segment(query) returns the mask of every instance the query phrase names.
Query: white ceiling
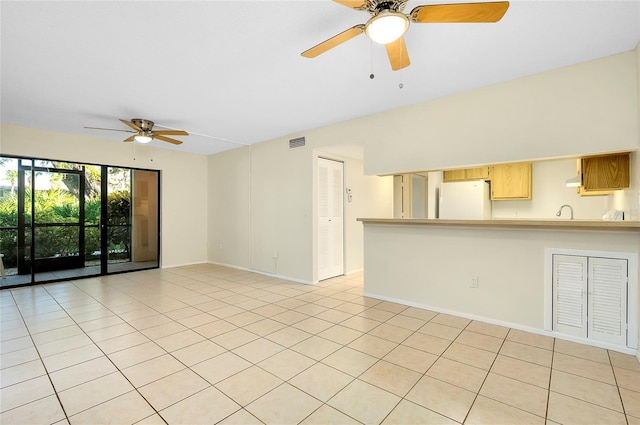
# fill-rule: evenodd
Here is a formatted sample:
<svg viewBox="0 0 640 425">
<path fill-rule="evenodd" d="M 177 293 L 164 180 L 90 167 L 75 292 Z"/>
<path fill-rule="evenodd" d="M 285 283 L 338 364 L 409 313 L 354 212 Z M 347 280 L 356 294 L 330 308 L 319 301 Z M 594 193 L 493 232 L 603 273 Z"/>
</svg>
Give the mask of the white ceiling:
<svg viewBox="0 0 640 425">
<path fill-rule="evenodd" d="M 412 64 L 402 71 L 391 71 L 383 45 L 372 46 L 364 34 L 312 60 L 301 57 L 301 52 L 349 27 L 367 21 L 369 15 L 330 1 L 0 1 L 1 37 L 1 122 L 108 139 L 117 142 L 129 136 L 125 133 L 89 130 L 83 126 L 127 128 L 116 119 L 146 118 L 155 121 L 156 125 L 187 130 L 192 134 L 178 147 L 154 140 L 155 146 L 197 153 L 210 154 L 287 135 L 300 136 L 307 129 L 319 127 L 633 49 L 640 40 L 640 1 L 513 1 L 503 19 L 497 24 L 413 24 L 405 37 Z M 418 5 L 436 2 L 409 1 L 405 13 Z M 369 79 L 372 67 L 375 79 Z"/>
</svg>

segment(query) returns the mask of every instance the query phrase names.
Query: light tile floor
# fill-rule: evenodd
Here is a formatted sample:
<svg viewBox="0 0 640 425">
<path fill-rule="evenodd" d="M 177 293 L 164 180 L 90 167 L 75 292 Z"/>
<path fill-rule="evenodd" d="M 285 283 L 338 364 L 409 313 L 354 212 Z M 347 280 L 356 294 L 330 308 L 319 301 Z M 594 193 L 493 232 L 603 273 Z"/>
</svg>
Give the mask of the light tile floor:
<svg viewBox="0 0 640 425">
<path fill-rule="evenodd" d="M 253 273 L 208 264 L 163 270 L 153 270 L 1 291 L 0 424 L 59 424 L 68 423 L 165 424 L 261 424 L 457 424 L 640 424 L 640 364 L 633 356 L 379 300 L 363 297 L 362 274 L 336 278 L 310 286 L 275 279 Z"/>
</svg>

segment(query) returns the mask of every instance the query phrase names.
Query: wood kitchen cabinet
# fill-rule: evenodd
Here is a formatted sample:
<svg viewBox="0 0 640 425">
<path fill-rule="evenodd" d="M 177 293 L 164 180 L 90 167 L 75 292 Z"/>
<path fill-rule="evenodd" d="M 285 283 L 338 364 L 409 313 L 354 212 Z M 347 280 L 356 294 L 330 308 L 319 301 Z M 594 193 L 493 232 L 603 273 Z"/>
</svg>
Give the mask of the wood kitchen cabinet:
<svg viewBox="0 0 640 425">
<path fill-rule="evenodd" d="M 489 166 L 484 166 L 482 167 L 478 167 L 465 169 L 445 170 L 443 177 L 444 182 L 475 180 L 489 179 Z"/>
<path fill-rule="evenodd" d="M 589 192 L 593 192 L 612 191 L 629 187 L 629 153 L 605 155 L 580 158 L 579 164 L 579 175 L 582 175 L 581 193 L 589 194 Z"/>
<path fill-rule="evenodd" d="M 465 170 L 463 169 L 458 169 L 454 170 L 445 170 L 443 174 L 443 181 L 445 182 L 462 181 L 466 180 L 465 175 Z"/>
<path fill-rule="evenodd" d="M 491 200 L 527 200 L 532 198 L 532 162 L 523 162 L 521 163 L 512 163 L 495 165 L 490 167 L 491 195 Z"/>
</svg>

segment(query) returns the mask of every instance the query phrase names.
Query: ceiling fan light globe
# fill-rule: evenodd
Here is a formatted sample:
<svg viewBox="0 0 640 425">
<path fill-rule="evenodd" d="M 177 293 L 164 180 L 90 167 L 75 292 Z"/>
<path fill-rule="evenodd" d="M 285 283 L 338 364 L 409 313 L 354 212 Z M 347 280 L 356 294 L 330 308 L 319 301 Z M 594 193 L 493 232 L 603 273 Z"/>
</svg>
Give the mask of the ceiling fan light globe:
<svg viewBox="0 0 640 425">
<path fill-rule="evenodd" d="M 407 16 L 398 12 L 382 11 L 367 22 L 365 29 L 367 36 L 373 41 L 380 44 L 388 44 L 398 39 L 404 35 L 408 29 L 409 25 L 409 20 Z"/>
<path fill-rule="evenodd" d="M 137 142 L 145 144 L 150 142 L 152 141 L 152 137 L 151 136 L 143 135 L 136 135 L 134 138 Z"/>
</svg>

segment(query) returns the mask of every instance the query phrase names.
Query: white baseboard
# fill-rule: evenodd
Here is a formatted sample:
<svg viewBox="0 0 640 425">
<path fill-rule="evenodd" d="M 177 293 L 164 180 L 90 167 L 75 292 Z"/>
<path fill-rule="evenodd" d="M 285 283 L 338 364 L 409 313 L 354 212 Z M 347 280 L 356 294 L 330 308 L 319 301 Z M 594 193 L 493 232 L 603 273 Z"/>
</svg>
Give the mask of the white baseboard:
<svg viewBox="0 0 640 425">
<path fill-rule="evenodd" d="M 190 266 L 197 265 L 207 264 L 207 260 L 202 260 L 204 261 L 196 262 L 184 263 L 178 264 L 174 264 L 166 265 L 162 264 L 160 265 L 160 269 L 169 269 L 173 268 Z"/>
<path fill-rule="evenodd" d="M 364 296 L 381 300 L 388 301 L 409 306 L 433 311 L 438 313 L 449 314 L 500 326 L 511 328 L 531 333 L 579 343 L 606 349 L 636 356 L 640 362 L 640 351 L 632 348 L 596 341 L 585 338 L 573 337 L 555 332 L 519 324 L 494 319 L 467 313 L 445 309 L 441 308 L 389 297 L 371 293 L 364 291 Z"/>
<path fill-rule="evenodd" d="M 302 284 L 313 285 L 313 282 L 306 280 L 291 277 L 283 275 L 275 274 L 243 267 L 238 266 L 234 265 L 216 262 L 210 261 L 206 263 L 210 264 L 222 266 L 240 270 L 247 271 L 279 279 L 286 280 Z"/>
</svg>

